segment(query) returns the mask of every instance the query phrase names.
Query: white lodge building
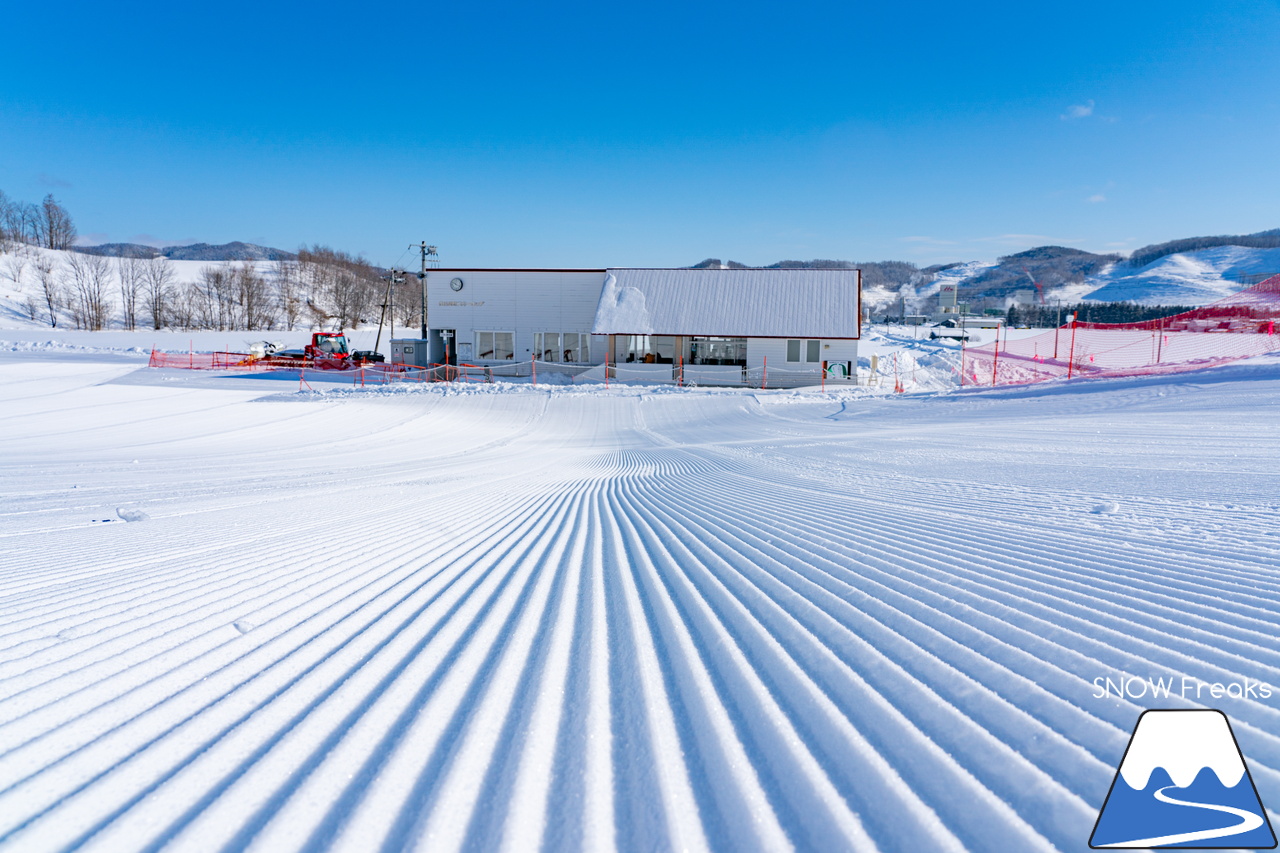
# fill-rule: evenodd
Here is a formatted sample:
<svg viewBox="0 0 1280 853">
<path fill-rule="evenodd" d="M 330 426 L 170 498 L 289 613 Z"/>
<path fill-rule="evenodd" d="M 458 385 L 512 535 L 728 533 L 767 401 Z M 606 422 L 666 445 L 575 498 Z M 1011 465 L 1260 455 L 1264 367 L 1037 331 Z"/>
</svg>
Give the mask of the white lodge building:
<svg viewBox="0 0 1280 853">
<path fill-rule="evenodd" d="M 608 364 L 616 378 L 670 382 L 674 371 L 683 366 L 685 380 L 702 384 L 738 384 L 748 371 L 763 370 L 782 376 L 791 371 L 816 377 L 821 369 L 834 379 L 852 375 L 856 367 L 861 311 L 861 275 L 859 270 L 782 269 L 430 269 L 427 274 L 429 341 L 394 340 L 392 360 L 419 365 L 444 363 L 510 366 L 533 361 L 586 366 Z"/>
</svg>

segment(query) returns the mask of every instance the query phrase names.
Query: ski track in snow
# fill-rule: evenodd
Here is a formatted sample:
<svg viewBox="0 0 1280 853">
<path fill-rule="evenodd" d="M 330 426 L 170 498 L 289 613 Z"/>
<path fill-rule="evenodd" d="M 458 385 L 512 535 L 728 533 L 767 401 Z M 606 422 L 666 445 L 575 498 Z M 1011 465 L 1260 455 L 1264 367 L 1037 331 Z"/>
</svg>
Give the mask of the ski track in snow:
<svg viewBox="0 0 1280 853">
<path fill-rule="evenodd" d="M 1280 507 L 1273 416 L 1280 394 L 1275 367 L 1249 381 L 1202 383 L 1188 376 L 1057 394 L 1035 389 L 900 399 L 773 398 L 750 394 L 404 394 L 261 400 L 262 388 L 129 383 L 131 365 L 47 362 L 0 363 L 6 450 L 0 472 L 0 850 L 766 850 L 1001 851 L 1082 850 L 1142 703 L 1093 697 L 1096 676 L 1183 674 L 1207 681 L 1260 680 L 1280 686 Z M 1280 802 L 1280 714 L 1274 701 L 1224 700 L 1264 802 Z M 137 524 L 101 523 L 120 508 L 146 515 Z"/>
</svg>

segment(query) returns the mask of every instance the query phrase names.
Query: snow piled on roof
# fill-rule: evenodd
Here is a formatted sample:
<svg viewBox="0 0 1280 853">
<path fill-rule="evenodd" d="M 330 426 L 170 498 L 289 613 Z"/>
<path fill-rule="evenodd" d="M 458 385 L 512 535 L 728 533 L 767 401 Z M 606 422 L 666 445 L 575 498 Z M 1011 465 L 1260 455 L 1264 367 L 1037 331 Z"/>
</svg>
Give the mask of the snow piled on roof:
<svg viewBox="0 0 1280 853">
<path fill-rule="evenodd" d="M 605 279 L 595 321 L 595 331 L 605 328 L 619 330 L 626 329 L 629 334 L 650 334 L 654 331 L 647 307 L 645 293 L 634 287 L 623 287 L 619 285 L 614 274 L 608 273 Z"/>
<path fill-rule="evenodd" d="M 858 270 L 768 269 L 730 270 L 648 269 L 610 269 L 606 277 L 593 327 L 594 334 L 669 334 L 756 337 L 858 338 L 859 334 Z"/>
</svg>

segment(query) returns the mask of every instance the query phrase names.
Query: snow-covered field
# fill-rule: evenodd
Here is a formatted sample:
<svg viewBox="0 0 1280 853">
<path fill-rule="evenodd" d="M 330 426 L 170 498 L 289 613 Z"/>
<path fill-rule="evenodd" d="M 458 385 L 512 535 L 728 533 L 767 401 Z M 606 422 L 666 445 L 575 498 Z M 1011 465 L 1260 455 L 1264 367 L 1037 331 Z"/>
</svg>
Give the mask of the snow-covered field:
<svg viewBox="0 0 1280 853">
<path fill-rule="evenodd" d="M 861 388 L 830 393 L 509 386 L 298 389 L 297 380 L 146 370 L 145 349 L 49 334 L 0 348 L 0 850 L 687 850 L 1082 851 L 1140 709 L 1217 706 L 1229 715 L 1264 804 L 1280 807 L 1280 436 L 1280 363 L 1273 359 L 1185 376 L 897 395 Z M 1271 685 L 1271 698 L 1101 698 L 1094 679 L 1130 676 Z M 920 346 L 900 335 L 871 345 L 910 353 Z"/>
</svg>

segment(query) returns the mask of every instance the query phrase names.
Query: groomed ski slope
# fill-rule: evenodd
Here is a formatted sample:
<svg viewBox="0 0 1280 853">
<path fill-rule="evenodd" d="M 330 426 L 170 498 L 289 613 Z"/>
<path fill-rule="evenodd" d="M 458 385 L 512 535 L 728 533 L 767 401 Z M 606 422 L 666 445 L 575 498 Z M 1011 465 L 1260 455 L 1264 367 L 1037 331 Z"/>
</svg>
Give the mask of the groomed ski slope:
<svg viewBox="0 0 1280 853">
<path fill-rule="evenodd" d="M 137 356 L 0 355 L 0 850 L 748 850 L 1083 851 L 1133 725 L 1143 707 L 1221 707 L 1230 717 L 1264 804 L 1280 805 L 1280 699 L 1097 699 L 1094 678 L 1127 674 L 1280 684 L 1280 438 L 1280 366 L 1263 362 L 1181 377 L 911 396 L 508 387 L 297 391 L 297 382 L 139 369 Z"/>
</svg>

